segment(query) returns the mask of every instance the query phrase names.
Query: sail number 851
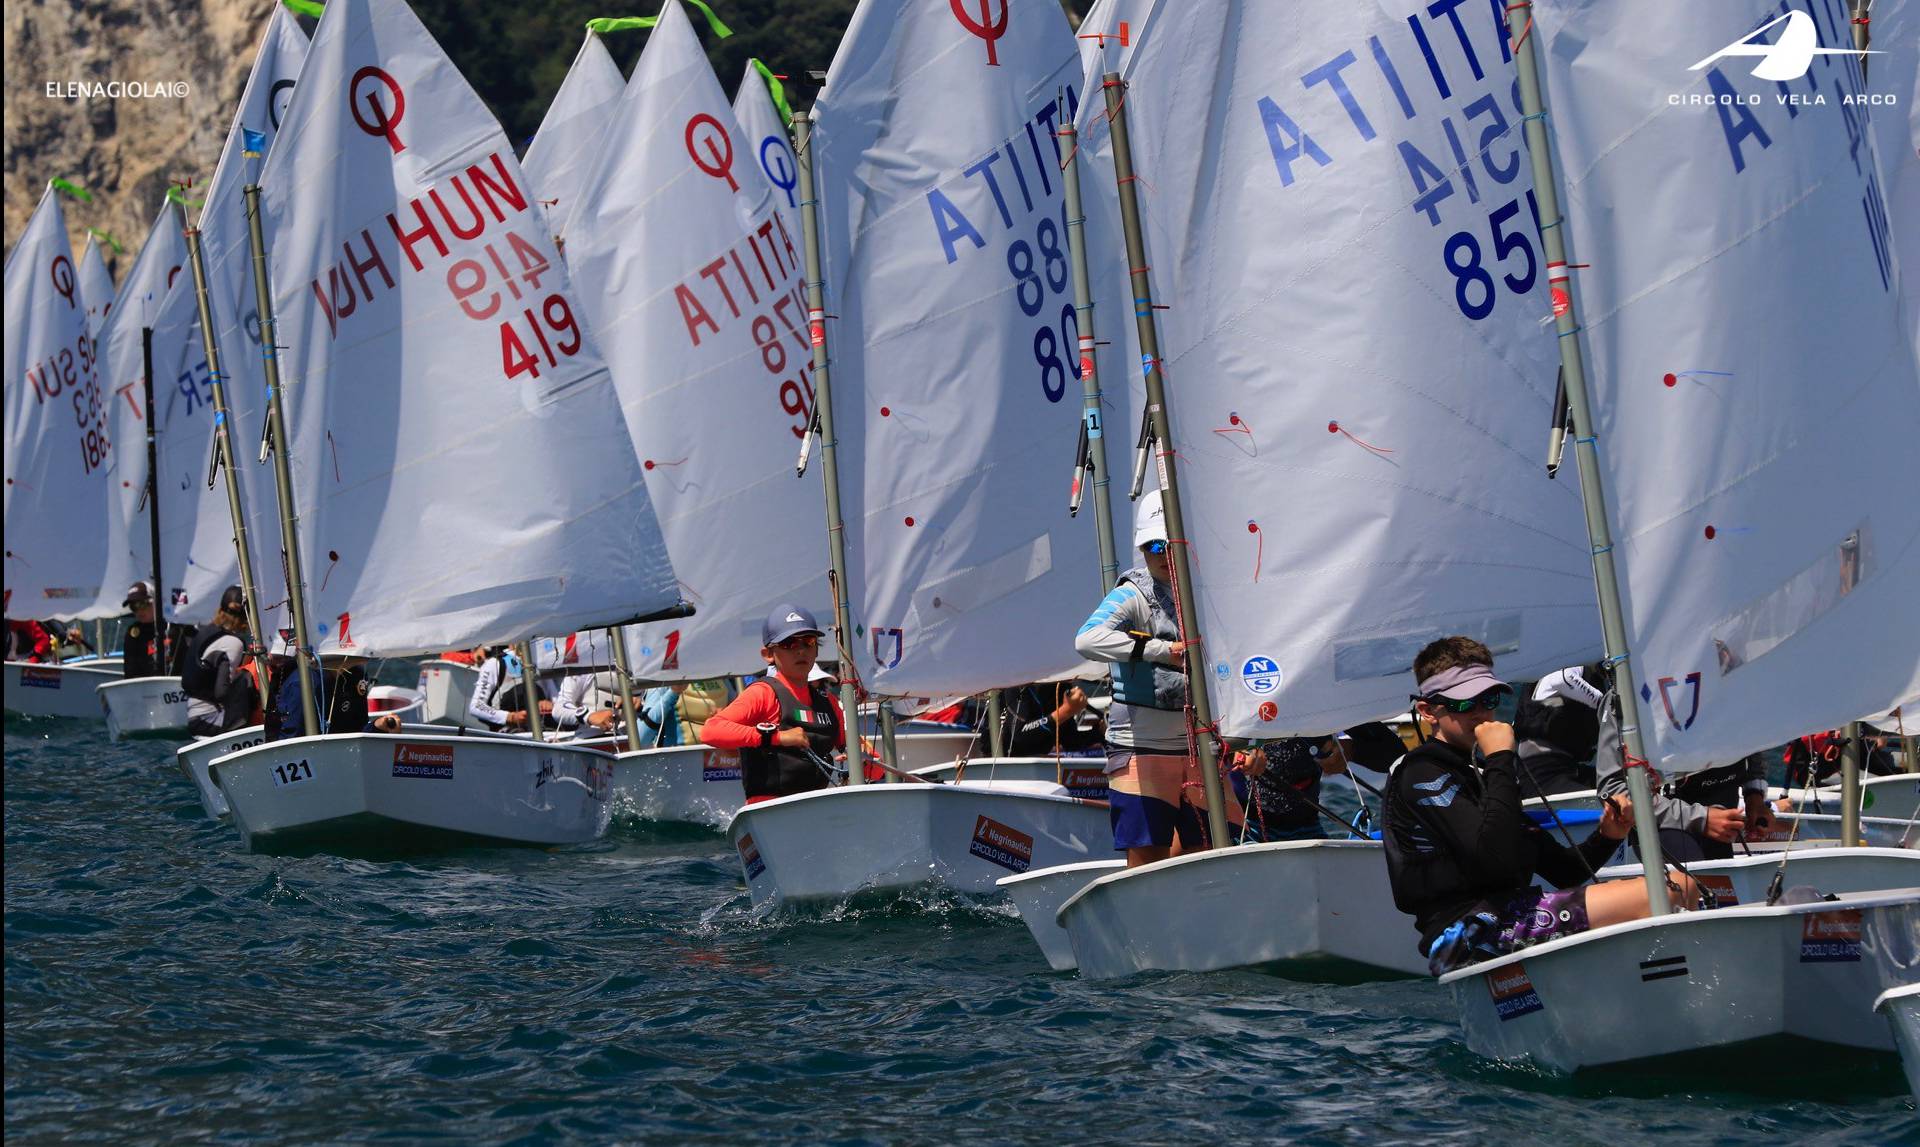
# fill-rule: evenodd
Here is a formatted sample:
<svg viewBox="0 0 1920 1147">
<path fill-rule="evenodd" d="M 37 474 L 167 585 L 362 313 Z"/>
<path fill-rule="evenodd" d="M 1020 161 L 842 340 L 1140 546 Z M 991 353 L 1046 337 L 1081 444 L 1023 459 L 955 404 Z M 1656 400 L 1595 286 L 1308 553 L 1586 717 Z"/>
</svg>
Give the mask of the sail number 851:
<svg viewBox="0 0 1920 1147">
<path fill-rule="evenodd" d="M 1462 314 L 1475 321 L 1487 318 L 1494 309 L 1497 295 L 1493 271 L 1488 270 L 1488 259 L 1478 236 L 1469 229 L 1451 234 L 1443 248 L 1443 259 L 1454 280 L 1454 298 Z M 1524 297 L 1536 286 L 1539 266 L 1524 224 L 1513 226 L 1521 208 L 1517 198 L 1493 210 L 1486 218 L 1491 245 L 1491 261 L 1496 261 L 1501 280 L 1512 294 Z M 1538 216 L 1534 194 L 1530 189 L 1525 196 L 1537 234 Z"/>
</svg>

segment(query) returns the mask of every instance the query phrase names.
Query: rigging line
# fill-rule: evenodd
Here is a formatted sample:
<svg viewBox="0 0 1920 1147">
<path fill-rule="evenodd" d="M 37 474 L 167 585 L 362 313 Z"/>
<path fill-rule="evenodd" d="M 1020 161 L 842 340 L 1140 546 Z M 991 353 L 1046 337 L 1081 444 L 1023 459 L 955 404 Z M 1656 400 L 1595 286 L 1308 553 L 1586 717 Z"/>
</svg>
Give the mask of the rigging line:
<svg viewBox="0 0 1920 1147">
<path fill-rule="evenodd" d="M 1777 904 L 1784 890 L 1784 877 L 1793 844 L 1796 838 L 1808 795 L 1812 790 L 1812 784 L 1803 784 L 1800 801 L 1795 810 L 1794 820 L 1787 839 L 1783 844 L 1780 863 L 1769 885 L 1765 902 L 1768 907 Z M 1810 754 L 1808 773 L 1809 780 L 1817 771 L 1817 763 L 1813 761 Z M 1787 799 L 1792 803 L 1790 794 Z"/>
</svg>

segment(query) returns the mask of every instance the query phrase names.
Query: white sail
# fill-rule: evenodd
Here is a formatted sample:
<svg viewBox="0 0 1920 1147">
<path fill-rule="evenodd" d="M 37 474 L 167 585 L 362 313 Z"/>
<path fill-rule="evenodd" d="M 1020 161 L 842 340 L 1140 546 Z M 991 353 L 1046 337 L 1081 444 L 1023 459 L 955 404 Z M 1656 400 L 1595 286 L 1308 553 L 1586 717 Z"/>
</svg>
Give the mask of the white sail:
<svg viewBox="0 0 1920 1147">
<path fill-rule="evenodd" d="M 575 632 L 561 637 L 544 637 L 533 640 L 531 649 L 536 669 L 544 671 L 585 671 L 614 667 L 616 663 L 613 643 L 604 629 Z"/>
<path fill-rule="evenodd" d="M 1853 54 L 1725 54 L 1760 28 L 1759 43 L 1850 46 L 1846 6 L 1825 0 L 1788 11 L 1754 0 L 1710 5 L 1536 3 L 1548 107 L 1564 172 L 1572 258 L 1592 266 L 1578 272 L 1600 456 L 1609 483 L 1629 644 L 1643 702 L 1641 723 L 1655 767 L 1678 772 L 1725 761 L 1893 704 L 1920 691 L 1920 424 L 1920 380 L 1878 163 L 1897 120 L 1847 103 L 1864 89 Z M 1757 65 L 1787 78 L 1757 79 Z"/>
<path fill-rule="evenodd" d="M 61 208 L 50 186 L 6 260 L 4 285 L 4 357 L 4 609 L 7 617 L 64 618 L 106 616 L 92 612 L 106 555 L 103 498 L 115 451 L 107 425 L 107 399 L 96 374 L 95 351 Z"/>
<path fill-rule="evenodd" d="M 582 44 L 521 162 L 529 183 L 558 232 L 560 223 L 569 217 L 579 203 L 579 189 L 600 158 L 599 145 L 625 85 L 624 77 L 598 34 L 588 31 Z"/>
<path fill-rule="evenodd" d="M 1152 0 L 1097 7 L 1080 29 L 1083 36 L 1129 30 L 1129 44 L 1090 53 L 1092 70 L 1121 70 L 1156 303 L 1161 351 L 1216 719 L 1228 736 L 1314 735 L 1407 710 L 1412 656 L 1432 638 L 1463 632 L 1487 643 L 1502 675 L 1519 680 L 1597 656 L 1599 639 L 1590 557 L 1571 465 L 1550 481 L 1544 471 L 1557 362 L 1526 162 L 1505 39 L 1486 5 L 1454 15 L 1330 8 L 1322 12 L 1237 0 L 1213 0 L 1199 12 Z M 1079 118 L 1111 195 L 1110 138 L 1102 104 L 1091 100 Z"/>
<path fill-rule="evenodd" d="M 80 261 L 80 292 L 86 304 L 90 331 L 99 336 L 115 301 L 115 285 L 97 238 L 90 233 Z"/>
<path fill-rule="evenodd" d="M 181 209 L 169 198 L 163 198 L 150 230 L 122 286 L 119 300 L 97 335 L 100 386 L 108 406 L 108 427 L 116 448 L 108 471 L 103 510 L 107 526 L 108 545 L 100 592 L 92 613 L 105 616 L 119 613 L 128 588 L 135 581 L 153 581 L 151 529 L 148 517 L 144 332 L 153 327 L 169 294 L 183 279 L 191 292 Z M 164 400 L 169 387 L 156 362 L 153 390 L 156 407 Z"/>
<path fill-rule="evenodd" d="M 1072 32 L 1053 0 L 1009 0 L 997 7 L 864 0 L 851 20 L 817 109 L 816 168 L 828 269 L 834 394 L 859 671 L 869 689 L 887 695 L 970 692 L 1075 671 L 1074 632 L 1103 592 L 1092 513 L 1069 519 L 1066 503 L 1082 403 L 1057 141 L 1058 91 L 1079 86 L 1081 71 Z M 1108 241 L 1091 250 L 1096 282 L 1117 286 L 1122 257 Z M 1126 314 L 1112 290 L 1098 313 L 1109 329 Z M 1110 406 L 1109 427 L 1130 421 Z"/>
<path fill-rule="evenodd" d="M 1879 124 L 1883 146 L 1880 154 L 1895 260 L 1903 269 L 1902 288 L 1906 328 L 1912 332 L 1920 358 L 1920 53 L 1912 49 L 1920 39 L 1920 0 L 1880 0 L 1872 9 L 1872 25 L 1875 43 L 1895 45 L 1894 49 L 1874 57 L 1869 66 L 1870 90 L 1894 95 L 1898 103 L 1881 110 L 1865 109 L 1869 117 L 1884 117 Z"/>
<path fill-rule="evenodd" d="M 540 209 L 496 120 L 402 0 L 337 0 L 326 7 L 262 180 L 277 327 L 307 598 L 318 645 L 327 650 L 390 655 L 575 630 L 665 609 L 678 599 L 670 565 L 609 374 L 592 341 Z"/>
<path fill-rule="evenodd" d="M 285 6 L 274 6 L 212 179 L 205 187 L 198 222 L 208 295 L 232 424 L 230 434 L 246 512 L 263 623 L 272 629 L 284 624 L 285 581 L 280 569 L 277 510 L 271 466 L 260 464 L 265 384 L 243 186 L 258 177 L 264 156 L 277 135 L 307 52 L 307 37 Z M 223 477 L 208 483 L 213 429 L 211 381 L 190 268 L 183 272 L 183 287 L 168 297 L 155 332 L 156 394 L 161 507 L 163 600 L 169 621 L 198 623 L 210 620 L 224 587 L 239 583 L 238 559 Z"/>
<path fill-rule="evenodd" d="M 602 143 L 605 160 L 583 184 L 583 208 L 569 223 L 566 252 L 596 337 L 609 359 L 683 593 L 698 611 L 695 617 L 637 627 L 628 636 L 630 667 L 639 677 L 689 679 L 758 671 L 761 623 L 774 605 L 794 601 L 827 615 L 825 512 L 818 474 L 796 477 L 795 460 L 811 411 L 811 348 L 807 337 L 799 236 L 784 215 L 678 1 L 667 0 Z"/>
<path fill-rule="evenodd" d="M 776 209 L 783 219 L 786 232 L 798 243 L 801 235 L 798 202 L 798 171 L 786 120 L 774 101 L 767 79 L 751 60 L 746 66 L 732 105 L 749 153 L 774 190 Z"/>
</svg>

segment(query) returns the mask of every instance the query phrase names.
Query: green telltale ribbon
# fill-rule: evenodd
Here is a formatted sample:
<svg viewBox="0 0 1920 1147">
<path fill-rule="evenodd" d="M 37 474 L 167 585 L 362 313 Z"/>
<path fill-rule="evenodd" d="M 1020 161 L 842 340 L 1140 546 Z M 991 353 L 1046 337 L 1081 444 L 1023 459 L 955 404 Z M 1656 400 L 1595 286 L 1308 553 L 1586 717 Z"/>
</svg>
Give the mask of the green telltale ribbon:
<svg viewBox="0 0 1920 1147">
<path fill-rule="evenodd" d="M 586 30 L 601 34 L 631 29 L 652 28 L 657 24 L 658 17 L 628 17 L 624 18 L 597 18 L 586 22 Z M 729 38 L 733 33 L 704 0 L 685 0 L 703 12 L 712 32 L 719 38 Z"/>
<path fill-rule="evenodd" d="M 166 195 L 167 199 L 184 207 L 197 208 L 204 206 L 204 201 L 188 199 L 178 186 L 168 187 Z"/>
<path fill-rule="evenodd" d="M 86 233 L 103 242 L 117 254 L 124 254 L 124 249 L 118 240 L 110 234 L 98 228 L 88 227 Z"/>
<path fill-rule="evenodd" d="M 316 0 L 280 0 L 289 11 L 316 19 L 320 18 L 324 12 L 324 5 Z"/>
<path fill-rule="evenodd" d="M 791 125 L 794 114 L 784 92 L 784 86 L 767 65 L 757 58 L 752 58 L 749 62 L 764 78 L 772 98 L 782 117 L 783 123 Z"/>
<path fill-rule="evenodd" d="M 93 198 L 92 194 L 81 186 L 63 178 L 56 177 L 50 181 L 52 188 L 83 202 L 92 202 Z"/>
</svg>

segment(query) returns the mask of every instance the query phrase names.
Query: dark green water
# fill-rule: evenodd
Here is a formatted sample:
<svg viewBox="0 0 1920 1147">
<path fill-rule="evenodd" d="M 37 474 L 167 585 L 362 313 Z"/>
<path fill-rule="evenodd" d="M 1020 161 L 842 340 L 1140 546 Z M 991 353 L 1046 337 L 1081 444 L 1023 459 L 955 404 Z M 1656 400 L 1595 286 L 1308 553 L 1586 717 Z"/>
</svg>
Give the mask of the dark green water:
<svg viewBox="0 0 1920 1147">
<path fill-rule="evenodd" d="M 1150 977 L 1103 985 L 1048 971 L 1012 910 L 950 903 L 892 903 L 799 923 L 753 919 L 733 854 L 721 838 L 622 827 L 600 846 L 554 851 L 476 849 L 403 861 L 248 856 L 232 829 L 206 820 L 166 741 L 108 745 L 100 725 L 8 718 L 5 733 L 5 1132 L 8 1143 L 280 1143 L 927 1142 L 1684 1143 L 1879 1144 L 1920 1142 L 1920 1125 L 1895 1060 L 1792 1043 L 1740 1052 L 1708 1083 L 1691 1067 L 1682 1084 L 1657 1071 L 1567 1080 L 1478 1060 L 1460 1042 L 1445 994 L 1425 980 L 1339 986 L 1252 972 Z"/>
</svg>

